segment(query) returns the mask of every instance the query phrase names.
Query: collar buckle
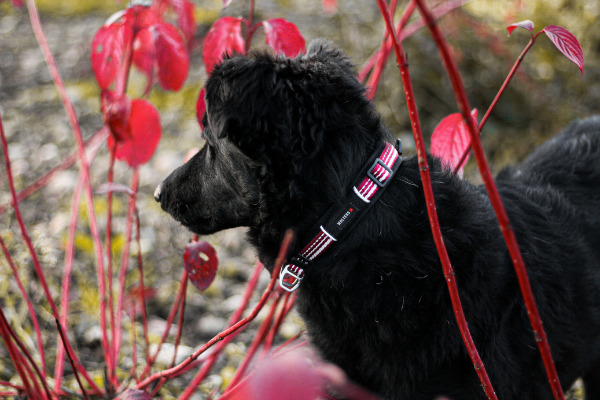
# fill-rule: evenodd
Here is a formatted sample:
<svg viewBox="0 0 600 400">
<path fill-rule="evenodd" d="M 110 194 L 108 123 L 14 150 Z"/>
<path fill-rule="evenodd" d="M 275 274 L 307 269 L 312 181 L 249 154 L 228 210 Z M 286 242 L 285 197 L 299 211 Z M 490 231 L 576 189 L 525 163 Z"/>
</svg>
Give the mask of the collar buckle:
<svg viewBox="0 0 600 400">
<path fill-rule="evenodd" d="M 293 264 L 288 264 L 280 271 L 279 281 L 280 287 L 288 292 L 292 292 L 296 290 L 299 286 L 304 277 L 304 270 L 301 268 Z"/>
<path fill-rule="evenodd" d="M 378 186 L 382 188 L 386 186 L 391 181 L 390 177 L 394 174 L 392 170 L 381 158 L 377 158 L 367 172 L 367 176 Z M 382 167 L 388 174 L 386 180 L 381 180 L 386 177 L 384 175 L 380 178 L 376 177 L 374 173 L 375 169 L 378 165 Z"/>
</svg>

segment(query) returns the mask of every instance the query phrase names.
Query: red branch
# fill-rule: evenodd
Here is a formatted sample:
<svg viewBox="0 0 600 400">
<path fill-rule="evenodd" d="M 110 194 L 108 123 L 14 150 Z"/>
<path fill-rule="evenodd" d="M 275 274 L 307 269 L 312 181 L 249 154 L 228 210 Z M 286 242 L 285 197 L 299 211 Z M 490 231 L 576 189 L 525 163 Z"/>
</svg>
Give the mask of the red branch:
<svg viewBox="0 0 600 400">
<path fill-rule="evenodd" d="M 459 71 L 450 53 L 449 47 L 429 11 L 422 0 L 415 0 L 438 48 L 449 76 L 459 109 L 468 128 L 474 153 L 480 173 L 499 222 L 500 227 L 505 240 L 514 266 L 533 330 L 535 338 L 543 360 L 555 400 L 564 399 L 563 393 L 547 339 L 537 308 L 523 259 L 519 249 L 515 235 L 491 174 L 475 124 L 470 115 L 470 107 Z"/>
<path fill-rule="evenodd" d="M 535 42 L 535 38 L 542 32 L 538 32 L 535 36 L 533 36 L 516 61 L 494 99 L 479 124 L 477 136 L 480 136 L 483 128 L 492 112 L 495 108 L 500 98 L 504 93 L 508 85 L 514 76 L 518 68 L 529 50 Z M 455 174 L 464 166 L 466 158 L 471 150 L 471 145 L 470 143 L 462 155 L 454 171 Z"/>
<path fill-rule="evenodd" d="M 399 66 L 404 89 L 416 147 L 419 166 L 429 218 L 435 244 L 443 267 L 446 280 L 458 326 L 462 337 L 475 369 L 489 399 L 496 399 L 491 383 L 471 336 L 464 314 L 459 296 L 453 269 L 448 256 L 442 236 L 436 209 L 424 144 L 410 77 L 408 65 L 401 44 L 398 40 L 394 31 L 392 19 L 386 4 L 383 0 L 377 0 L 381 13 L 384 18 L 389 34 L 393 41 L 393 46 Z"/>
<path fill-rule="evenodd" d="M 110 356 L 106 325 L 106 296 L 104 263 L 101 242 L 94 210 L 93 195 L 89 177 L 89 166 L 86 159 L 84 142 L 81 130 L 74 107 L 67 94 L 65 86 L 42 28 L 38 12 L 34 0 L 27 0 L 27 6 L 33 31 L 45 59 L 51 75 L 60 96 L 73 129 L 77 145 L 81 171 L 84 175 L 86 200 L 87 199 L 91 234 L 93 239 L 96 253 L 97 271 L 100 296 L 100 321 L 102 333 L 102 345 L 107 358 L 107 368 L 111 370 L 113 361 Z M 54 303 L 47 290 L 47 296 L 53 310 L 53 317 L 59 318 Z M 92 379 L 84 373 L 85 378 L 92 387 L 98 388 Z M 76 361 L 81 373 L 86 372 L 81 365 Z M 13 203 L 16 209 L 17 200 L 15 196 Z M 70 345 L 67 339 L 67 347 Z"/>
<path fill-rule="evenodd" d="M 20 202 L 34 193 L 41 188 L 45 186 L 60 172 L 68 168 L 77 161 L 78 154 L 75 152 L 66 157 L 61 163 L 53 168 L 47 173 L 36 180 L 31 184 L 17 193 L 17 200 Z M 108 135 L 108 130 L 105 125 L 95 133 L 92 136 L 85 140 L 84 145 L 89 152 L 95 152 Z M 12 203 L 7 203 L 0 206 L 0 214 L 2 214 L 12 206 Z M 88 156 L 91 160 L 93 157 Z"/>
<path fill-rule="evenodd" d="M 197 387 L 204 379 L 215 363 L 224 348 L 229 342 L 235 338 L 238 332 L 236 332 L 226 338 L 217 345 L 212 353 L 204 363 L 199 371 L 187 387 L 184 392 L 180 395 L 179 400 L 187 400 L 193 394 Z M 240 319 L 243 312 L 246 308 L 249 302 L 250 298 L 256 287 L 260 274 L 264 268 L 260 262 L 257 262 L 253 274 L 247 284 L 241 303 L 229 320 L 228 326 L 231 327 Z"/>
<path fill-rule="evenodd" d="M 289 231 L 285 237 L 282 244 L 279 255 L 276 261 L 271 275 L 271 279 L 267 287 L 263 293 L 259 301 L 250 314 L 229 328 L 218 334 L 197 350 L 184 361 L 172 368 L 161 371 L 138 383 L 136 388 L 143 389 L 154 381 L 162 378 L 171 376 L 186 368 L 203 353 L 215 344 L 253 321 L 264 306 L 272 293 L 279 276 L 280 270 L 292 240 L 293 234 Z"/>
</svg>

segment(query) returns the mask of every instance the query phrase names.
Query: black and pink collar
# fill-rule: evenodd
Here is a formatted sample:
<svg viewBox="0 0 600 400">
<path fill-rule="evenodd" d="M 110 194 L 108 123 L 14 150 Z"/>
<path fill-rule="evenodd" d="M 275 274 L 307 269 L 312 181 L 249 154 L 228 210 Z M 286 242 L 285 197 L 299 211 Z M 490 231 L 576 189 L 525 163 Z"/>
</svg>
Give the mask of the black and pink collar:
<svg viewBox="0 0 600 400">
<path fill-rule="evenodd" d="M 378 148 L 369 161 L 363 168 L 355 180 L 355 184 L 342 205 L 332 206 L 322 217 L 312 230 L 316 232 L 313 237 L 305 247 L 290 259 L 289 263 L 282 268 L 279 279 L 280 286 L 285 290 L 291 292 L 297 289 L 304 277 L 305 270 L 314 260 L 320 256 L 335 242 L 343 238 L 359 220 L 365 215 L 367 210 L 375 204 L 395 174 L 402 162 L 402 151 L 400 139 L 395 147 L 387 142 L 382 148 Z"/>
</svg>

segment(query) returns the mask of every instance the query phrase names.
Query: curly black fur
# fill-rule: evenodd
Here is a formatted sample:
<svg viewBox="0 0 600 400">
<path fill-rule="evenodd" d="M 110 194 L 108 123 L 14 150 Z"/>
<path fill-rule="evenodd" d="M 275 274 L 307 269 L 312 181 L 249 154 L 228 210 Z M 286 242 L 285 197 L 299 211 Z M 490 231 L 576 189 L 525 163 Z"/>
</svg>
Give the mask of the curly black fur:
<svg viewBox="0 0 600 400">
<path fill-rule="evenodd" d="M 392 139 L 354 75 L 352 65 L 340 50 L 323 41 L 314 41 L 306 54 L 291 60 L 260 53 L 248 57 L 234 56 L 215 68 L 206 86 L 205 146 L 194 158 L 171 174 L 156 191 L 164 210 L 195 232 L 203 235 L 236 226 L 249 226 L 248 238 L 267 267 L 271 269 L 285 231 L 290 227 L 297 232 L 299 249 L 307 239 L 306 232 L 329 206 L 340 202 L 358 171 L 377 146 Z M 388 399 L 432 399 L 441 394 L 454 399 L 481 399 L 486 398 L 459 334 L 441 266 L 429 226 L 417 161 L 415 157 L 406 159 L 386 192 L 352 232 L 309 267 L 297 298 L 311 338 L 323 357 L 341 366 L 352 379 Z M 578 377 L 583 377 L 588 399 L 600 399 L 600 117 L 571 123 L 559 136 L 542 145 L 522 164 L 504 170 L 497 176 L 497 184 L 517 237 L 564 390 Z M 510 259 L 486 192 L 442 168 L 439 160 L 429 157 L 434 192 L 444 239 L 456 274 L 460 295 L 471 332 L 499 399 L 550 399 L 551 394 Z"/>
</svg>

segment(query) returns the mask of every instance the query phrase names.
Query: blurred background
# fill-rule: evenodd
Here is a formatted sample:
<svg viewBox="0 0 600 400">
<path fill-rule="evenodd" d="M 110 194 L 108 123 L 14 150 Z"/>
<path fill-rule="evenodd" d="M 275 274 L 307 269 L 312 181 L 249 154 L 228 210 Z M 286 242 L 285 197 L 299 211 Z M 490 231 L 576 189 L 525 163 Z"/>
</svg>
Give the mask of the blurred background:
<svg viewBox="0 0 600 400">
<path fill-rule="evenodd" d="M 494 173 L 504 165 L 521 160 L 532 148 L 576 118 L 582 118 L 600 112 L 600 26 L 600 0 L 474 0 L 440 18 L 439 24 L 453 48 L 471 103 L 483 115 L 530 36 L 521 28 L 508 37 L 506 25 L 530 18 L 535 24 L 535 32 L 550 24 L 565 27 L 578 38 L 584 50 L 585 64 L 583 76 L 575 65 L 558 52 L 545 36 L 539 37 L 482 133 L 484 146 Z M 155 87 L 149 97 L 160 111 L 164 136 L 153 159 L 142 167 L 138 206 L 142 223 L 142 250 L 147 284 L 157 289 L 151 303 L 152 323 L 158 333 L 178 286 L 183 249 L 191 235 L 161 212 L 151 196 L 157 184 L 182 162 L 189 149 L 201 145 L 195 110 L 197 96 L 206 78 L 201 59 L 201 41 L 213 22 L 222 15 L 248 17 L 249 0 L 236 0 L 224 10 L 220 0 L 194 1 L 198 25 L 188 81 L 180 92 L 170 93 Z M 6 130 L 17 188 L 23 188 L 51 169 L 76 149 L 70 126 L 29 23 L 28 11 L 5 1 L 0 3 L 0 111 Z M 93 36 L 110 15 L 127 6 L 125 1 L 97 0 L 39 0 L 38 5 L 44 29 L 79 118 L 85 138 L 90 136 L 103 125 L 99 105 L 99 91 L 90 68 L 90 44 Z M 307 41 L 321 36 L 338 43 L 359 67 L 379 48 L 385 29 L 375 1 L 339 0 L 337 12 L 325 13 L 320 0 L 257 0 L 255 20 L 283 17 L 297 25 Z M 188 350 L 222 330 L 239 299 L 255 258 L 243 240 L 243 230 L 237 228 L 207 239 L 217 247 L 221 263 L 216 282 L 204 293 L 188 293 L 189 306 L 183 341 Z M 77 184 L 78 170 L 74 167 L 59 174 L 48 186 L 21 203 L 38 252 L 50 275 L 51 287 L 58 291 L 73 188 Z M 425 137 L 429 138 L 434 127 L 445 116 L 458 110 L 436 48 L 427 31 L 422 29 L 404 41 Z M 92 243 L 87 228 L 86 211 L 81 211 L 81 233 L 77 235 L 76 288 L 70 320 L 81 353 L 93 359 L 100 346 L 97 322 L 97 290 L 89 278 L 94 272 Z M 390 129 L 402 138 L 406 153 L 415 151 L 398 70 L 394 58 L 390 59 L 374 101 Z M 25 248 L 20 241 L 13 214 L 9 210 L 0 215 L 0 233 L 21 266 L 27 285 L 36 285 Z M 15 324 L 26 320 L 27 311 L 18 299 L 4 259 L 0 259 L 0 300 Z M 252 335 L 249 331 L 232 344 L 203 393 L 226 383 Z M 120 252 L 127 198 L 115 196 L 115 252 Z M 106 181 L 108 151 L 104 145 L 92 167 L 94 186 Z M 289 338 L 303 329 L 298 317 L 293 315 L 281 330 L 281 339 Z M 14 373 L 4 349 L 0 346 L 0 380 L 9 380 Z M 0 205 L 10 201 L 4 168 L 0 174 Z M 128 185 L 131 171 L 118 162 L 115 181 Z M 477 184 L 479 177 L 472 159 L 464 176 Z M 131 90 L 141 92 L 145 82 L 132 76 Z M 101 216 L 106 208 L 104 197 L 97 196 L 95 207 Z M 263 47 L 264 35 L 255 35 L 252 48 Z M 175 395 L 177 388 L 167 386 L 163 396 Z M 401 1 L 399 11 L 407 4 Z"/>
</svg>

